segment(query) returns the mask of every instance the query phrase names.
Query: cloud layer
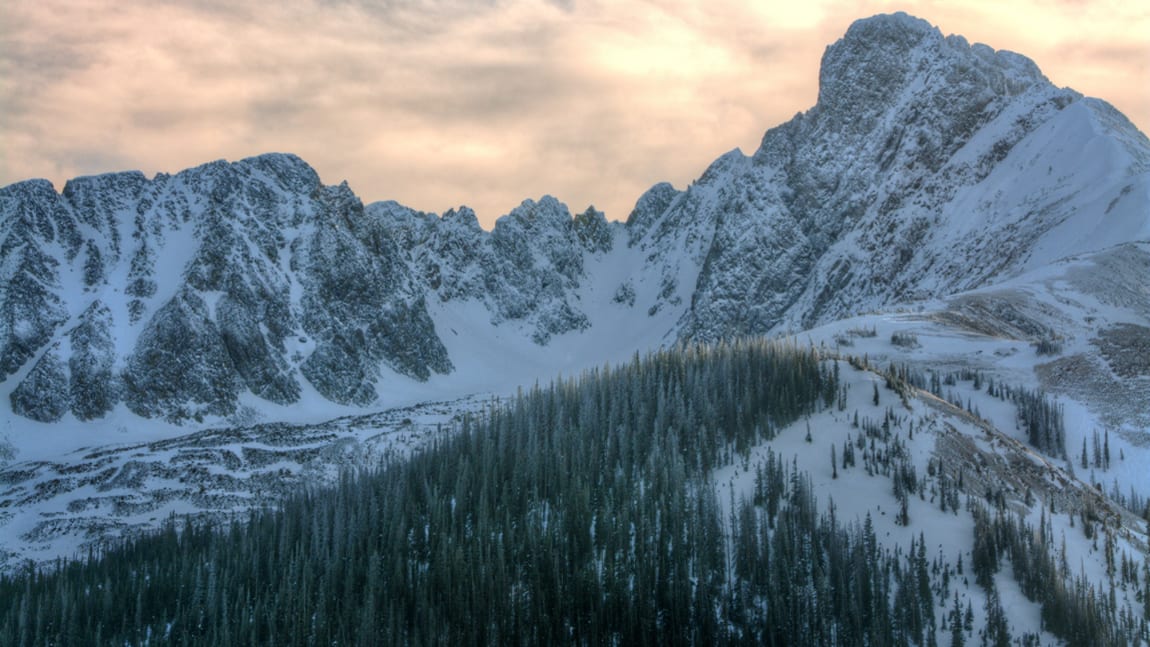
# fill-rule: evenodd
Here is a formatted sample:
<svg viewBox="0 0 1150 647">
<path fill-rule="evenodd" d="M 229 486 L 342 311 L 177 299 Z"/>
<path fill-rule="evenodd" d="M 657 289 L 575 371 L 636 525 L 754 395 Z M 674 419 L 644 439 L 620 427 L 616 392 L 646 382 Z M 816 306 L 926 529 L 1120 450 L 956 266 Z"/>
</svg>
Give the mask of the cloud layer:
<svg viewBox="0 0 1150 647">
<path fill-rule="evenodd" d="M 758 2 L 669 0 L 287 0 L 275 3 L 234 0 L 127 2 L 107 0 L 14 0 L 0 25 L 0 184 L 46 176 L 58 185 L 72 176 L 128 169 L 172 172 L 218 158 L 234 159 L 269 151 L 295 152 L 313 165 L 328 184 L 346 180 L 367 201 L 392 199 L 434 212 L 461 204 L 473 206 L 486 226 L 525 198 L 551 193 L 578 211 L 592 203 L 613 218 L 625 218 L 640 193 L 659 180 L 684 185 L 720 154 L 736 146 L 753 151 L 765 130 L 814 105 L 821 52 L 856 18 L 902 8 L 939 25 L 943 31 L 1031 56 L 1054 82 L 1111 101 L 1144 130 L 1150 122 L 1150 11 L 1128 2 L 947 2 L 815 1 L 786 12 Z"/>
</svg>

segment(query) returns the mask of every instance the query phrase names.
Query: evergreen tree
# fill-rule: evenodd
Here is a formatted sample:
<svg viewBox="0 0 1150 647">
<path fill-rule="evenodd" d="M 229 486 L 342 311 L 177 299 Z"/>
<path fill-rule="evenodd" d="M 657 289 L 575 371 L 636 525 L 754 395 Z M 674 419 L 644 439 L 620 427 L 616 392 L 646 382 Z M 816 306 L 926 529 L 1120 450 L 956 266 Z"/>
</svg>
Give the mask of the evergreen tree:
<svg viewBox="0 0 1150 647">
<path fill-rule="evenodd" d="M 948 615 L 948 621 L 950 629 L 950 647 L 965 647 L 965 637 L 962 620 L 962 610 L 960 604 L 959 595 L 956 590 L 954 598 L 954 603 Z"/>
</svg>

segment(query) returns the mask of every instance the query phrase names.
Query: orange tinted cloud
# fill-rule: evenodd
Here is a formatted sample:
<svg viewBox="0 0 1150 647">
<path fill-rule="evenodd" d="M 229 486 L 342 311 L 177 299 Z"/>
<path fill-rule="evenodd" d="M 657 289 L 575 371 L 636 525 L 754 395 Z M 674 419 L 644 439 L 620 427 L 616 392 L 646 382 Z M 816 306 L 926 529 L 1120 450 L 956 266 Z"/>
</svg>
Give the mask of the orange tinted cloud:
<svg viewBox="0 0 1150 647">
<path fill-rule="evenodd" d="M 127 169 L 170 172 L 218 158 L 234 159 L 267 151 L 293 151 L 312 164 L 328 184 L 346 179 L 365 201 L 394 199 L 419 209 L 438 211 L 461 204 L 473 206 L 486 226 L 525 198 L 551 193 L 577 210 L 593 203 L 613 218 L 625 218 L 638 195 L 655 182 L 669 180 L 680 186 L 697 176 L 713 158 L 736 146 L 752 152 L 765 130 L 812 106 L 817 94 L 817 70 L 822 51 L 857 18 L 901 8 L 973 40 L 1029 55 L 1055 83 L 1110 100 L 1143 128 L 1150 122 L 1148 12 L 1125 2 L 1040 3 L 816 1 L 790 12 L 743 1 L 634 0 L 545 2 L 541 0 L 384 2 L 345 0 L 145 2 L 15 0 L 0 24 L 0 185 L 30 177 L 48 177 L 58 185 L 71 176 Z"/>
</svg>

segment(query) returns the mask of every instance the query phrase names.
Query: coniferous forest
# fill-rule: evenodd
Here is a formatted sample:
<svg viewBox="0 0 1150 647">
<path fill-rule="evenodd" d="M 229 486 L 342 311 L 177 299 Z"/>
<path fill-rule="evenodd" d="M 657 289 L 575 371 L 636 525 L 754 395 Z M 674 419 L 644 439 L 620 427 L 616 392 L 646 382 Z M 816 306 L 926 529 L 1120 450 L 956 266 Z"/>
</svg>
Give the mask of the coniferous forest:
<svg viewBox="0 0 1150 647">
<path fill-rule="evenodd" d="M 756 467 L 755 495 L 723 513 L 710 478 L 713 472 L 806 414 L 834 405 L 840 391 L 837 363 L 821 360 L 815 350 L 759 341 L 667 351 L 525 392 L 478 415 L 460 417 L 454 434 L 425 452 L 365 473 L 345 473 L 336 487 L 312 488 L 274 509 L 222 528 L 179 523 L 80 560 L 0 579 L 0 645 L 252 645 L 608 644 L 933 645 L 947 617 L 955 645 L 973 637 L 948 583 L 963 569 L 928 557 L 922 538 L 895 549 L 879 545 L 870 519 L 840 524 L 834 506 L 819 506 L 806 475 L 774 453 Z M 976 521 L 971 575 L 989 592 L 984 644 L 1038 643 L 1035 636 L 1011 636 L 995 593 L 994 574 L 1007 562 L 1028 596 L 1042 604 L 1046 628 L 1075 645 L 1119 645 L 1145 631 L 1145 620 L 1116 621 L 1118 610 L 1084 585 L 1067 585 L 1045 534 L 977 501 L 968 502 Z"/>
</svg>

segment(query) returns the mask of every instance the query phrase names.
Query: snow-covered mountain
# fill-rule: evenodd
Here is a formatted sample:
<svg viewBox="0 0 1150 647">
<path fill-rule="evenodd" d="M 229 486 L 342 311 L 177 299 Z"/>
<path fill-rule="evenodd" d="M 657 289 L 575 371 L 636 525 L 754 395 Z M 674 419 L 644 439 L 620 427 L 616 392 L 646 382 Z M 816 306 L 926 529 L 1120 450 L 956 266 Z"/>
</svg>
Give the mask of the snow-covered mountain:
<svg viewBox="0 0 1150 647">
<path fill-rule="evenodd" d="M 696 225 L 705 255 L 683 324 L 685 335 L 707 339 L 784 329 L 798 331 L 848 315 L 977 288 L 1068 255 L 1150 237 L 1147 205 L 1150 150 L 1146 138 L 1110 106 L 1052 86 L 1027 58 L 942 35 L 923 21 L 901 15 L 859 21 L 823 55 L 818 105 L 765 135 L 760 149 L 748 158 L 735 150 L 720 159 L 661 215 L 641 214 L 661 229 Z"/>
<path fill-rule="evenodd" d="M 301 483 L 331 482 L 343 467 L 375 465 L 435 442 L 519 387 L 624 361 L 656 347 L 750 336 L 789 336 L 813 347 L 843 386 L 830 403 L 757 446 L 742 448 L 710 476 L 727 518 L 756 493 L 759 466 L 780 457 L 808 476 L 822 504 L 833 501 L 847 522 L 872 524 L 885 551 L 928 544 L 947 580 L 973 558 L 971 501 L 982 499 L 1061 540 L 1061 556 L 1090 587 L 1110 587 L 1110 612 L 1133 619 L 1150 594 L 1150 574 L 1128 576 L 1127 555 L 1145 561 L 1150 420 L 1150 141 L 1109 104 L 1052 86 L 1029 59 L 943 34 L 923 21 L 900 14 L 860 20 L 824 54 L 817 105 L 765 134 L 758 151 L 725 153 L 685 190 L 659 183 L 641 196 L 624 224 L 590 208 L 575 215 L 554 197 L 526 200 L 485 232 L 467 207 L 429 215 L 390 201 L 363 205 L 347 185 L 325 186 L 303 159 L 281 154 L 208 164 L 170 176 L 123 173 L 73 179 L 59 192 L 40 179 L 0 188 L 0 409 L 0 572 L 28 560 L 45 561 L 159 524 L 172 513 L 222 518 L 279 500 Z M 1014 633 L 1053 643 L 1036 604 L 1004 571 L 995 578 Z M 1064 447 L 1034 448 L 1026 405 L 1011 395 L 1031 391 L 1064 421 Z M 975 606 L 975 627 L 989 627 L 992 597 L 954 575 L 955 605 Z M 892 458 L 921 478 L 912 495 L 892 493 Z M 865 468 L 848 468 L 843 451 L 854 444 Z M 1113 564 L 1115 550 L 1124 564 L 1120 584 Z"/>
<path fill-rule="evenodd" d="M 135 172 L 74 179 L 58 195 L 47 182 L 33 180 L 6 187 L 0 193 L 4 252 L 0 362 L 14 413 L 39 421 L 56 421 L 68 413 L 80 421 L 102 417 L 121 402 L 139 416 L 179 419 L 233 413 L 242 390 L 271 403 L 289 404 L 299 400 L 304 382 L 331 401 L 364 405 L 373 401 L 380 363 L 416 380 L 452 367 L 428 315 L 422 291 L 386 230 L 368 215 L 347 186 L 323 187 L 311 167 L 289 155 L 267 155 L 231 164 L 219 162 L 150 180 Z"/>
<path fill-rule="evenodd" d="M 621 327 L 648 331 L 634 338 L 634 351 L 680 338 L 705 339 L 799 331 L 857 313 L 926 301 L 994 284 L 1066 257 L 1150 238 L 1150 141 L 1111 106 L 1050 84 L 1027 58 L 943 35 L 924 21 L 900 14 L 858 21 L 823 57 L 818 105 L 768 132 L 755 154 L 726 153 L 685 191 L 660 183 L 641 197 L 624 225 L 610 223 L 593 208 L 574 216 L 554 198 L 523 202 L 486 233 L 466 206 L 437 217 L 387 202 L 363 206 L 347 186 L 325 187 L 307 164 L 291 155 L 267 155 L 234 163 L 215 162 L 171 176 L 125 173 L 72 179 L 59 194 L 45 181 L 31 180 L 0 189 L 3 287 L 0 296 L 0 369 L 12 412 L 39 421 L 99 419 L 122 403 L 135 415 L 181 420 L 234 414 L 243 400 L 291 406 L 306 392 L 345 405 L 378 405 L 381 394 L 453 369 L 457 360 L 445 345 L 445 333 L 469 337 L 457 322 L 495 326 L 508 338 L 544 347 L 563 336 L 580 348 L 597 348 Z"/>
</svg>

